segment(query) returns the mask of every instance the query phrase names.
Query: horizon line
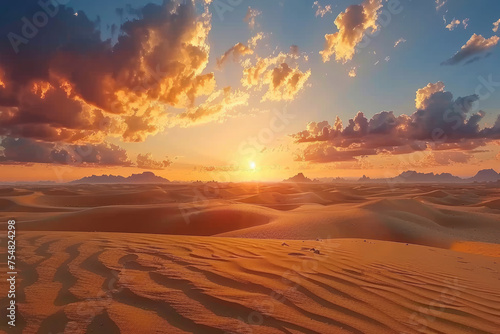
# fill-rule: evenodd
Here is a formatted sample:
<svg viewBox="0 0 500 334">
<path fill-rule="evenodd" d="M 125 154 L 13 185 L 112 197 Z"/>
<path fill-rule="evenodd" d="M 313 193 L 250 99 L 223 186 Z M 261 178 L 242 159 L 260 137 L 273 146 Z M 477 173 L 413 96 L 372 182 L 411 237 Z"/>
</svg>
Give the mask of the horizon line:
<svg viewBox="0 0 500 334">
<path fill-rule="evenodd" d="M 67 181 L 47 180 L 34 181 L 32 180 L 24 180 L 6 181 L 0 180 L 0 185 L 21 183 L 24 184 L 41 184 L 45 183 L 50 184 L 68 184 L 72 183 L 79 184 L 119 184 L 123 182 L 87 182 L 77 183 L 75 182 L 86 178 L 107 176 L 110 177 L 122 177 L 125 179 L 132 177 L 134 175 L 142 175 L 146 173 L 150 173 L 171 183 L 194 183 L 198 182 L 205 183 L 218 183 L 222 184 L 239 183 L 271 183 L 286 182 L 293 183 L 293 181 L 287 181 L 301 174 L 307 179 L 304 183 L 314 182 L 319 183 L 335 183 L 336 179 L 338 183 L 347 182 L 358 182 L 362 179 L 365 179 L 372 183 L 378 181 L 382 183 L 387 182 L 387 180 L 394 179 L 400 176 L 404 173 L 410 172 L 414 172 L 421 175 L 430 175 L 439 176 L 443 174 L 458 178 L 464 181 L 473 178 L 483 171 L 493 171 L 498 174 L 500 174 L 499 172 L 492 168 L 481 169 L 476 172 L 476 174 L 469 176 L 458 176 L 448 172 L 438 173 L 431 172 L 427 173 L 424 173 L 413 170 L 406 170 L 392 176 L 383 178 L 372 178 L 363 174 L 362 176 L 354 177 L 342 177 L 334 176 L 311 178 L 306 177 L 303 172 L 299 172 L 287 179 L 275 180 L 256 180 L 234 181 L 229 181 L 223 182 L 212 179 L 213 180 L 171 180 L 156 174 L 152 171 L 145 171 L 141 173 L 133 173 L 128 176 L 117 174 L 104 174 L 98 175 L 94 174 L 85 176 L 81 178 Z M 156 182 L 146 182 L 142 184 L 153 184 Z M 434 182 L 437 183 L 453 183 L 449 181 L 447 182 Z M 327 179 L 333 179 L 330 181 L 324 181 Z M 471 181 L 471 183 L 478 182 L 476 181 Z M 433 182 L 423 182 L 426 183 L 435 183 Z M 141 184 L 141 182 L 137 182 L 137 184 Z M 294 182 L 297 183 L 302 183 L 304 182 Z"/>
</svg>

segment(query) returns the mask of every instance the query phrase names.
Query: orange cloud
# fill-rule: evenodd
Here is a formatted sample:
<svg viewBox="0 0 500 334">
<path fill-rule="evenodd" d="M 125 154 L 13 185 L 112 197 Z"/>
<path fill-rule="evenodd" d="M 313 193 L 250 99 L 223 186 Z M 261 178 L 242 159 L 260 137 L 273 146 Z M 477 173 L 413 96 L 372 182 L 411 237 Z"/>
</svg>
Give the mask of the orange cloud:
<svg viewBox="0 0 500 334">
<path fill-rule="evenodd" d="M 259 90 L 267 86 L 267 90 L 261 101 L 271 100 L 272 101 L 293 100 L 296 96 L 304 87 L 311 74 L 310 70 L 303 72 L 297 67 L 293 68 L 288 65 L 287 60 L 297 58 L 292 54 L 279 53 L 277 56 L 265 58 L 257 58 L 255 65 L 248 65 L 243 72 L 243 77 L 241 81 L 244 87 L 249 88 L 254 88 Z"/>
<path fill-rule="evenodd" d="M 288 100 L 293 100 L 298 93 L 304 86 L 311 74 L 310 70 L 303 72 L 296 68 L 292 68 L 286 63 L 282 63 L 271 71 L 265 76 L 264 83 L 268 85 L 268 90 L 263 97 L 262 101 L 269 100 L 275 101 Z"/>
<path fill-rule="evenodd" d="M 218 91 L 217 91 L 210 95 L 206 101 L 198 106 L 199 107 L 192 108 L 178 115 L 171 123 L 173 125 L 188 126 L 194 124 L 200 124 L 212 121 L 221 121 L 227 119 L 239 107 L 248 105 L 249 95 L 248 93 L 241 91 L 232 92 L 231 87 L 227 87 Z"/>
<path fill-rule="evenodd" d="M 237 62 L 241 56 L 253 54 L 253 50 L 246 46 L 241 43 L 237 43 L 227 51 L 221 57 L 217 59 L 217 68 L 221 68 L 228 58 L 232 56 L 233 60 L 233 61 Z"/>
<path fill-rule="evenodd" d="M 417 90 L 416 94 L 415 105 L 417 109 L 425 109 L 427 106 L 428 99 L 438 92 L 444 92 L 444 90 L 445 86 L 443 82 L 439 81 L 436 83 L 430 83 L 425 87 Z"/>
<path fill-rule="evenodd" d="M 401 37 L 401 38 L 396 41 L 394 45 L 394 47 L 395 49 L 398 45 L 406 42 L 406 39 L 405 39 Z"/>
<path fill-rule="evenodd" d="M 356 46 L 362 41 L 364 34 L 370 30 L 375 32 L 378 28 L 377 23 L 378 11 L 382 6 L 382 0 L 367 0 L 359 5 L 352 5 L 347 8 L 345 12 L 339 14 L 334 22 L 339 31 L 333 34 L 329 34 L 325 35 L 326 42 L 324 48 L 320 53 L 324 62 L 329 61 L 332 55 L 335 55 L 335 61 L 345 63 L 352 59 L 356 51 Z"/>
<path fill-rule="evenodd" d="M 241 43 L 236 44 L 228 50 L 220 57 L 217 60 L 217 67 L 220 69 L 227 61 L 232 56 L 233 61 L 238 62 L 240 57 L 253 54 L 259 40 L 263 39 L 264 37 L 263 33 L 258 33 L 247 42 L 248 46 Z"/>
<path fill-rule="evenodd" d="M 249 6 L 244 20 L 244 21 L 248 23 L 249 28 L 253 30 L 255 28 L 256 20 L 257 17 L 262 14 L 262 12 L 257 10 L 250 7 Z"/>
<path fill-rule="evenodd" d="M 450 21 L 450 23 L 446 25 L 446 28 L 451 31 L 455 29 L 459 24 L 460 26 L 461 21 L 457 19 L 454 19 Z"/>
<path fill-rule="evenodd" d="M 276 65 L 279 63 L 283 63 L 287 58 L 287 54 L 281 53 L 277 56 L 273 57 L 263 58 L 257 57 L 255 65 L 249 65 L 244 69 L 243 73 L 243 77 L 241 81 L 244 87 L 249 88 L 262 86 L 262 80 L 263 76 L 271 65 Z"/>
<path fill-rule="evenodd" d="M 4 89 L 6 88 L 6 86 L 4 80 L 4 73 L 2 69 L 0 67 L 0 87 Z"/>
<path fill-rule="evenodd" d="M 253 49 L 256 47 L 258 42 L 264 38 L 264 34 L 261 32 L 259 32 L 248 41 L 248 46 Z"/>
<path fill-rule="evenodd" d="M 180 4 L 166 2 L 162 5 L 150 4 L 132 12 L 138 17 L 122 24 L 118 40 L 115 44 L 108 40 L 101 40 L 99 26 L 80 11 L 77 17 L 71 8 L 60 7 L 58 14 L 37 38 L 22 46 L 22 57 L 14 54 L 13 48 L 1 49 L 0 70 L 0 135 L 48 141 L 81 142 L 101 141 L 108 136 L 119 136 L 126 141 L 142 141 L 166 127 L 168 118 L 167 107 L 193 108 L 198 97 L 211 95 L 216 85 L 213 73 L 204 73 L 208 62 L 210 48 L 206 39 L 211 28 L 210 16 L 207 11 L 199 15 L 193 1 Z M 38 51 L 42 46 L 45 51 L 42 56 Z"/>
<path fill-rule="evenodd" d="M 167 158 L 167 159 L 162 161 L 158 161 L 154 160 L 152 154 L 150 153 L 146 153 L 148 154 L 139 154 L 136 159 L 137 167 L 142 169 L 157 170 L 161 170 L 165 168 L 170 166 L 173 162 Z"/>
<path fill-rule="evenodd" d="M 352 67 L 349 72 L 348 75 L 353 78 L 357 76 L 357 69 L 356 67 Z"/>
</svg>

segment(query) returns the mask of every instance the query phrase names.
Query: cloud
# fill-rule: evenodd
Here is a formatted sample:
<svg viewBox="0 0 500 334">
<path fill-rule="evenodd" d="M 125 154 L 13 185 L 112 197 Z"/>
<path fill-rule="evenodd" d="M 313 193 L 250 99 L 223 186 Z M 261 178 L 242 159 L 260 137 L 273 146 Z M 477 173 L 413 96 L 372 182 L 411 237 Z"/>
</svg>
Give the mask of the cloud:
<svg viewBox="0 0 500 334">
<path fill-rule="evenodd" d="M 448 0 L 435 0 L 436 7 L 436 11 L 437 11 L 441 8 L 446 4 Z"/>
<path fill-rule="evenodd" d="M 227 166 L 203 166 L 195 167 L 194 169 L 195 171 L 206 172 L 236 172 L 244 170 L 246 170 L 240 166 L 234 165 L 229 165 Z"/>
<path fill-rule="evenodd" d="M 238 62 L 241 56 L 253 54 L 253 50 L 250 48 L 246 46 L 241 43 L 237 43 L 223 54 L 220 58 L 217 59 L 217 68 L 221 68 L 228 59 L 232 57 L 232 58 L 234 62 Z"/>
<path fill-rule="evenodd" d="M 265 58 L 258 57 L 254 65 L 248 65 L 243 72 L 242 85 L 247 88 L 252 88 L 260 90 L 267 86 L 267 91 L 263 96 L 262 101 L 270 100 L 272 101 L 293 100 L 296 96 L 304 87 L 311 74 L 311 69 L 304 72 L 297 67 L 291 67 L 286 61 L 297 58 L 293 54 L 279 53 L 278 55 Z"/>
<path fill-rule="evenodd" d="M 462 24 L 465 30 L 468 26 L 468 24 L 469 18 L 464 19 L 463 21 L 453 18 L 450 22 L 450 23 L 446 25 L 446 28 L 450 31 L 454 30 L 455 28 L 461 24 Z"/>
<path fill-rule="evenodd" d="M 348 75 L 353 78 L 357 76 L 357 71 L 356 73 L 357 68 L 356 67 L 352 67 L 349 72 Z"/>
<path fill-rule="evenodd" d="M 470 151 L 500 138 L 500 116 L 493 127 L 480 128 L 479 123 L 485 114 L 481 111 L 473 113 L 475 103 L 478 99 L 477 94 L 454 99 L 452 94 L 444 90 L 444 85 L 441 81 L 417 90 L 415 103 L 418 109 L 411 115 L 404 115 L 397 116 L 391 111 L 384 111 L 374 115 L 370 120 L 361 111 L 344 126 L 339 116 L 331 126 L 328 121 L 308 123 L 306 130 L 290 135 L 297 144 L 307 144 L 307 146 L 296 159 L 301 161 L 324 162 L 350 161 L 362 156 L 379 155 L 397 155 L 429 150 L 437 152 L 452 151 Z M 448 155 L 458 161 L 459 154 Z M 438 160 L 442 162 L 446 155 L 438 156 Z"/>
<path fill-rule="evenodd" d="M 332 13 L 332 10 L 331 5 L 321 6 L 319 3 L 319 1 L 315 1 L 313 4 L 312 8 L 317 7 L 315 15 L 316 17 L 320 16 L 323 17 L 328 13 Z"/>
<path fill-rule="evenodd" d="M 497 20 L 497 21 L 493 23 L 493 26 L 492 31 L 494 32 L 498 32 L 500 24 L 500 19 Z"/>
<path fill-rule="evenodd" d="M 250 7 L 248 7 L 248 9 L 245 18 L 244 16 L 244 21 L 248 23 L 249 28 L 253 30 L 255 28 L 256 20 L 257 17 L 262 14 L 262 12 L 257 10 Z"/>
<path fill-rule="evenodd" d="M 467 18 L 462 21 L 462 22 L 464 29 L 467 29 L 469 20 L 471 19 Z"/>
<path fill-rule="evenodd" d="M 137 167 L 142 169 L 157 170 L 161 170 L 165 168 L 170 166 L 173 162 L 167 158 L 167 159 L 162 161 L 158 161 L 154 160 L 152 154 L 150 153 L 146 153 L 148 154 L 138 154 L 136 161 L 137 165 Z"/>
<path fill-rule="evenodd" d="M 482 57 L 478 56 L 473 56 L 475 57 L 471 58 L 464 63 L 464 65 L 467 65 L 478 61 L 482 59 Z M 484 57 L 486 57 L 490 54 L 488 54 Z"/>
<path fill-rule="evenodd" d="M 251 49 L 255 49 L 255 46 L 256 48 L 258 42 L 264 38 L 264 34 L 261 32 L 259 32 L 248 41 L 248 45 Z"/>
<path fill-rule="evenodd" d="M 84 145 L 64 144 L 49 143 L 23 138 L 17 138 L 5 137 L 0 143 L 0 164 L 8 164 L 19 163 L 23 164 L 36 163 L 47 163 L 67 165 L 92 166 L 131 166 L 132 162 L 129 159 L 125 150 L 116 145 L 107 143 L 103 143 L 95 145 L 88 144 Z"/>
<path fill-rule="evenodd" d="M 446 25 L 446 28 L 451 31 L 455 29 L 459 24 L 460 26 L 461 21 L 457 19 L 456 20 L 455 18 L 451 20 L 449 24 Z"/>
<path fill-rule="evenodd" d="M 459 164 L 463 164 L 468 163 L 472 160 L 474 156 L 465 152 L 459 152 L 452 151 L 450 152 L 434 152 L 428 157 L 432 161 L 428 161 L 427 165 L 436 165 L 441 166 L 454 164 L 458 163 Z"/>
<path fill-rule="evenodd" d="M 230 117 L 232 112 L 235 112 L 235 109 L 242 106 L 248 106 L 248 101 L 250 96 L 247 92 L 239 91 L 231 92 L 231 87 L 227 87 L 217 91 L 210 95 L 205 102 L 194 108 L 192 108 L 178 115 L 173 123 L 185 127 L 194 124 L 201 124 L 213 121 L 221 121 Z"/>
<path fill-rule="evenodd" d="M 372 149 L 366 149 L 362 148 L 360 149 L 346 150 L 340 149 L 326 143 L 317 143 L 308 146 L 304 151 L 302 156 L 297 156 L 295 160 L 298 161 L 304 161 L 316 163 L 342 162 L 349 161 L 356 161 L 356 158 L 376 154 L 376 151 Z"/>
<path fill-rule="evenodd" d="M 447 60 L 442 63 L 442 65 L 454 65 L 466 60 L 491 49 L 498 44 L 498 42 L 500 39 L 498 36 L 493 36 L 487 39 L 480 35 L 473 34 L 466 44 L 462 46 L 460 50 L 456 52 L 454 56 Z"/>
<path fill-rule="evenodd" d="M 284 53 L 280 53 L 276 56 L 273 56 L 264 58 L 258 57 L 257 58 L 253 66 L 250 62 L 246 67 L 243 72 L 243 77 L 241 80 L 243 86 L 247 88 L 258 87 L 256 88 L 261 88 L 263 83 L 263 79 L 264 75 L 268 72 L 269 67 L 277 65 L 283 63 L 288 59 L 288 55 Z"/>
<path fill-rule="evenodd" d="M 220 57 L 217 60 L 217 68 L 221 68 L 231 58 L 234 62 L 238 62 L 242 56 L 249 55 L 253 54 L 258 42 L 264 38 L 264 35 L 261 31 L 247 41 L 247 46 L 241 43 L 236 44 L 228 50 Z"/>
<path fill-rule="evenodd" d="M 406 39 L 402 38 L 401 38 L 397 40 L 394 45 L 394 47 L 395 49 L 398 45 L 406 42 Z"/>
<path fill-rule="evenodd" d="M 0 135 L 48 141 L 62 141 L 70 143 L 102 141 L 106 136 L 118 136 L 127 141 L 142 141 L 150 135 L 156 134 L 166 126 L 168 107 L 192 108 L 197 97 L 210 95 L 215 88 L 214 73 L 203 73 L 207 66 L 210 48 L 206 41 L 211 25 L 209 12 L 198 13 L 192 1 L 180 3 L 165 1 L 162 5 L 148 4 L 141 8 L 132 10 L 130 15 L 138 15 L 132 20 L 125 21 L 118 29 L 118 37 L 116 41 L 101 39 L 100 22 L 92 22 L 81 10 L 76 17 L 73 9 L 61 6 L 57 7 L 58 13 L 32 38 L 28 39 L 22 36 L 22 22 L 18 19 L 40 9 L 35 0 L 13 6 L 9 16 L 2 12 L 0 34 L 9 37 L 0 41 L 0 70 L 2 83 L 0 87 Z"/>
<path fill-rule="evenodd" d="M 464 164 L 473 162 L 474 158 L 474 154 L 476 151 L 467 152 L 459 151 L 432 151 L 428 152 L 422 152 L 417 156 L 407 159 L 402 159 L 397 162 L 395 167 L 398 169 L 419 168 L 426 168 L 440 166 L 447 166 L 459 164 Z"/>
<path fill-rule="evenodd" d="M 443 82 L 439 81 L 435 83 L 430 83 L 425 87 L 418 89 L 416 93 L 415 105 L 417 109 L 426 109 L 431 101 L 431 98 L 437 93 L 444 93 L 444 90 L 445 86 Z"/>
<path fill-rule="evenodd" d="M 326 40 L 324 50 L 320 52 L 323 62 L 327 62 L 334 55 L 337 62 L 345 63 L 353 58 L 356 51 L 356 46 L 362 41 L 364 34 L 369 31 L 373 32 L 378 29 L 377 23 L 378 11 L 382 6 L 382 0 L 366 0 L 361 4 L 348 6 L 345 12 L 339 14 L 334 22 L 339 31 L 333 34 L 324 35 Z"/>
<path fill-rule="evenodd" d="M 305 83 L 311 75 L 311 71 L 302 72 L 297 68 L 292 68 L 286 63 L 282 63 L 267 74 L 263 82 L 268 85 L 268 90 L 263 97 L 262 101 L 269 100 L 275 101 L 288 100 L 293 100 L 299 91 L 303 88 Z"/>
</svg>

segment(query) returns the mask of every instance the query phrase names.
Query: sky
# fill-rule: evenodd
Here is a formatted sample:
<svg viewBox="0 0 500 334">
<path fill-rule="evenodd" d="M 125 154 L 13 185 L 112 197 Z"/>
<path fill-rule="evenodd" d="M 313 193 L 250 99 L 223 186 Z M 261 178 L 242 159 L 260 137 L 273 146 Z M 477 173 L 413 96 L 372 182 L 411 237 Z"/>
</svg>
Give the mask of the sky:
<svg viewBox="0 0 500 334">
<path fill-rule="evenodd" d="M 50 1 L 27 1 L 3 3 L 0 18 L 0 149 L 0 181 L 27 181 L 50 180 L 64 182 L 94 174 L 127 175 L 149 171 L 172 180 L 195 180 L 229 182 L 282 180 L 300 172 L 311 178 L 392 177 L 406 170 L 472 176 L 480 169 L 497 168 L 500 161 L 500 54 L 498 48 L 500 29 L 500 2 L 492 0 L 477 2 L 461 0 L 370 0 L 360 1 L 250 0 L 134 1 L 133 6 L 121 0 L 59 0 L 58 8 Z"/>
</svg>

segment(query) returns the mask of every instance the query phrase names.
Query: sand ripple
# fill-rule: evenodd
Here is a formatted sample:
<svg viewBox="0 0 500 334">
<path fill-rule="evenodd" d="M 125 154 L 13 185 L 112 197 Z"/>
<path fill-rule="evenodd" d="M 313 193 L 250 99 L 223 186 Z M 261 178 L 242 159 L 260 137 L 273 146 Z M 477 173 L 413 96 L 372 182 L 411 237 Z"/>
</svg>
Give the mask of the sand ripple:
<svg viewBox="0 0 500 334">
<path fill-rule="evenodd" d="M 142 234 L 65 232 L 26 232 L 19 235 L 22 280 L 19 284 L 24 292 L 19 298 L 20 326 L 24 333 L 342 333 L 495 333 L 500 327 L 500 266 L 495 258 L 422 246 L 356 239 L 310 241 L 290 240 L 271 240 L 170 236 Z"/>
</svg>

